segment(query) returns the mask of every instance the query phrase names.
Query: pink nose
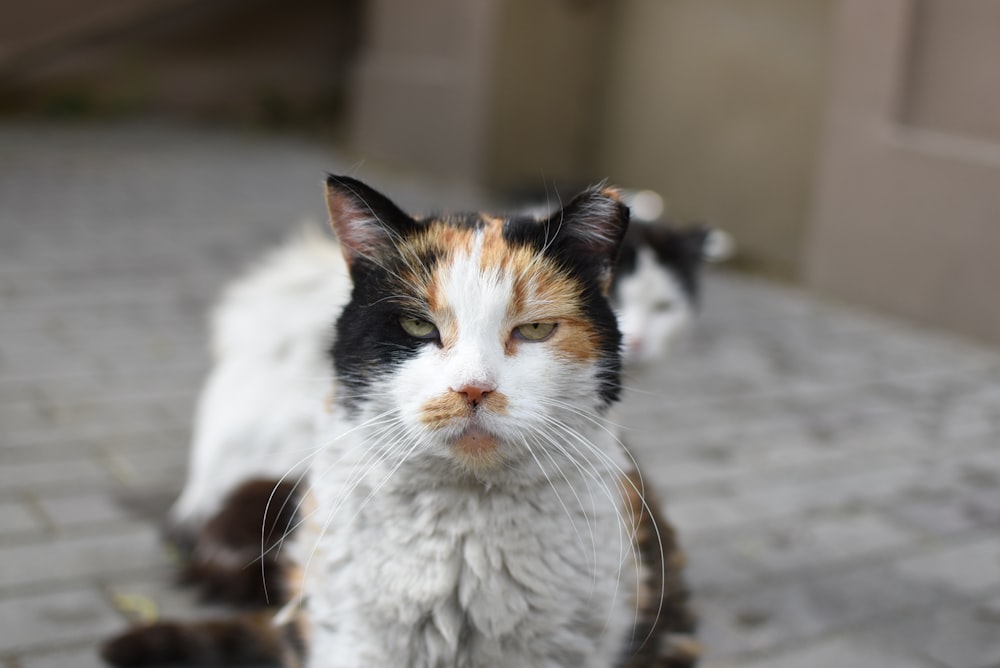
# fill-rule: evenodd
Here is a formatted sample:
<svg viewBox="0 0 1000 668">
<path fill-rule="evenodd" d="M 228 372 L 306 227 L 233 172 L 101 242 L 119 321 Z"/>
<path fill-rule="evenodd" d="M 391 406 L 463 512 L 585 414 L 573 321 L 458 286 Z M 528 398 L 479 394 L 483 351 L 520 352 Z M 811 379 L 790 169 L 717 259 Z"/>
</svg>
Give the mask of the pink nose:
<svg viewBox="0 0 1000 668">
<path fill-rule="evenodd" d="M 458 388 L 451 388 L 457 393 L 463 395 L 468 403 L 474 407 L 479 405 L 483 400 L 486 395 L 495 390 L 495 386 L 487 383 L 470 383 Z"/>
</svg>

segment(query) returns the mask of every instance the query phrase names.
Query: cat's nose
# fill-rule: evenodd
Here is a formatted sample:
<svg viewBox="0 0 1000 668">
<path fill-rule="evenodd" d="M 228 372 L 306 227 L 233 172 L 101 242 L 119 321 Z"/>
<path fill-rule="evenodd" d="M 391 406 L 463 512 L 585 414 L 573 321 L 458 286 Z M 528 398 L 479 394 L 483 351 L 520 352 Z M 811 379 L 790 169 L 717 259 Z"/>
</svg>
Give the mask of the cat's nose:
<svg viewBox="0 0 1000 668">
<path fill-rule="evenodd" d="M 487 383 L 467 383 L 458 388 L 450 388 L 455 392 L 464 396 L 465 399 L 471 406 L 476 407 L 483 401 L 485 396 L 496 389 L 494 384 Z"/>
</svg>

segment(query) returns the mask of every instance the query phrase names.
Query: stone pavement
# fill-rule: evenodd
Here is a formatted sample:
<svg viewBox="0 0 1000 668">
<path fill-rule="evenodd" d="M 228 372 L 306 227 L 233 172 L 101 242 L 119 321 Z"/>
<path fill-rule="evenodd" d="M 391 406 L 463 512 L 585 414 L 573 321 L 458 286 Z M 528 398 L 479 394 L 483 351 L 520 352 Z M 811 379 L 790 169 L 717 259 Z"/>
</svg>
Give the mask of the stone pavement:
<svg viewBox="0 0 1000 668">
<path fill-rule="evenodd" d="M 709 278 L 701 321 L 673 362 L 626 380 L 631 390 L 623 421 L 648 477 L 662 490 L 686 546 L 711 668 L 989 668 L 1000 662 L 1000 354 L 907 325 L 821 303 L 805 293 L 721 272 Z M 158 543 L 156 520 L 182 481 L 193 401 L 207 363 L 203 314 L 222 283 L 258 252 L 286 236 L 303 216 L 322 217 L 320 181 L 325 171 L 357 170 L 340 156 L 299 139 L 141 124 L 118 127 L 0 125 L 0 663 L 5 668 L 86 668 L 99 665 L 93 644 L 134 617 L 199 611 L 188 593 L 170 587 L 170 558 Z M 476 203 L 476 194 L 361 170 L 408 207 Z"/>
</svg>

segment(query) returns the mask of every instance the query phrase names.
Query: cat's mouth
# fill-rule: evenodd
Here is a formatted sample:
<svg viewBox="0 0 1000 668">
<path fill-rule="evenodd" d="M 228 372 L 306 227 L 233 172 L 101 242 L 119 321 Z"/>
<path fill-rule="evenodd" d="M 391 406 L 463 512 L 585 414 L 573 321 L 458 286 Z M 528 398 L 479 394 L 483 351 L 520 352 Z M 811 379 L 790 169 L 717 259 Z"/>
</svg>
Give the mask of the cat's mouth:
<svg viewBox="0 0 1000 668">
<path fill-rule="evenodd" d="M 497 437 L 485 429 L 477 425 L 471 425 L 451 440 L 449 444 L 452 451 L 463 464 L 478 470 L 496 468 L 502 461 L 502 457 L 499 452 L 499 441 Z"/>
</svg>

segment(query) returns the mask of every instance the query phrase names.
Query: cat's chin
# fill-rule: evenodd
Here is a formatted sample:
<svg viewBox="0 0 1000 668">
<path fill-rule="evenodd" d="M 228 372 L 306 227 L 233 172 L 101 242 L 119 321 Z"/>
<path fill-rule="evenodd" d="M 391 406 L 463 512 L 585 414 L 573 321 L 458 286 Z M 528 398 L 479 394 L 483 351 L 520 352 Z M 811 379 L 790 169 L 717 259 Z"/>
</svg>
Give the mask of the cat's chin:
<svg viewBox="0 0 1000 668">
<path fill-rule="evenodd" d="M 500 450 L 500 443 L 496 436 L 481 427 L 473 425 L 467 428 L 454 438 L 450 440 L 449 445 L 454 457 L 463 465 L 475 472 L 495 470 L 501 466 L 504 460 Z"/>
</svg>

